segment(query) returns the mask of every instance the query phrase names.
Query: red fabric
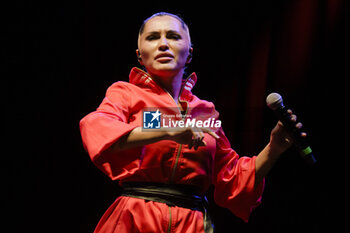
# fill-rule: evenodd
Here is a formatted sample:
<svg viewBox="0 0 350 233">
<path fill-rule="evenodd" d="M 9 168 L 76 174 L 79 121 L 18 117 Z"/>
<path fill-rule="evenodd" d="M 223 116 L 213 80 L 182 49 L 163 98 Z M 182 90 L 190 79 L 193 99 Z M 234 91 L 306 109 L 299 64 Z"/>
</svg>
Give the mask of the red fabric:
<svg viewBox="0 0 350 233">
<path fill-rule="evenodd" d="M 147 73 L 137 68 L 132 68 L 129 82 L 116 82 L 107 90 L 105 98 L 97 110 L 89 114 L 81 120 L 80 125 L 83 144 L 95 165 L 113 180 L 118 180 L 122 183 L 127 181 L 173 183 L 194 185 L 201 188 L 203 195 L 211 184 L 215 185 L 214 197 L 217 204 L 228 208 L 237 216 L 247 221 L 252 210 L 260 203 L 263 190 L 263 181 L 255 191 L 254 189 L 255 171 L 255 157 L 240 157 L 231 147 L 221 127 L 217 133 L 221 138 L 216 140 L 205 133 L 206 147 L 201 147 L 197 150 L 189 149 L 187 145 L 179 145 L 173 141 L 165 140 L 144 146 L 122 151 L 116 154 L 107 153 L 106 149 L 124 135 L 130 132 L 136 127 L 142 126 L 142 111 L 146 107 L 154 107 L 166 109 L 170 115 L 179 113 L 175 102 L 171 96 L 154 82 Z M 165 204 L 157 203 L 126 197 L 119 197 L 104 215 L 96 229 L 96 233 L 129 232 L 164 232 L 164 228 L 169 222 L 169 209 Z M 213 103 L 202 100 L 192 94 L 191 90 L 198 79 L 194 73 L 184 82 L 179 100 L 181 104 L 189 109 L 188 114 L 193 116 L 204 115 L 208 117 L 217 119 L 218 115 Z M 171 207 L 172 214 L 171 223 L 173 228 L 171 232 L 203 232 L 203 221 L 201 212 L 175 207 Z M 179 158 L 176 163 L 176 157 L 179 153 Z M 150 227 L 149 231 L 144 229 Z"/>
<path fill-rule="evenodd" d="M 170 223 L 171 232 L 185 233 L 204 233 L 203 218 L 203 213 L 199 211 L 191 211 L 193 210 L 177 207 L 173 207 L 169 208 L 166 204 L 152 201 L 147 202 L 142 199 L 127 197 L 119 197 L 109 208 L 104 214 L 94 232 L 104 233 L 145 232 L 168 232 L 169 224 Z"/>
</svg>

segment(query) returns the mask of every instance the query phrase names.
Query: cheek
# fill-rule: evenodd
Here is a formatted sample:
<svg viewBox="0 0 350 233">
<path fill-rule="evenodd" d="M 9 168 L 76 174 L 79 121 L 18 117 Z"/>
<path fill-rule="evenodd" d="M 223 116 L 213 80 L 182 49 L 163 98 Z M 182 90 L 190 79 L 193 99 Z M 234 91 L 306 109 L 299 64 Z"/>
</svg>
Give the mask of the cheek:
<svg viewBox="0 0 350 233">
<path fill-rule="evenodd" d="M 187 46 L 180 46 L 182 47 L 178 47 L 176 50 L 177 55 L 179 62 L 180 60 L 182 61 L 186 61 L 188 57 L 189 53 L 189 47 Z"/>
<path fill-rule="evenodd" d="M 154 55 L 155 48 L 154 48 L 155 46 L 150 43 L 142 43 L 139 48 L 143 62 L 148 62 L 152 56 L 153 53 Z"/>
<path fill-rule="evenodd" d="M 141 53 L 141 57 L 143 62 L 147 62 L 148 61 L 150 56 L 150 52 L 146 49 L 141 50 L 140 48 Z"/>
</svg>

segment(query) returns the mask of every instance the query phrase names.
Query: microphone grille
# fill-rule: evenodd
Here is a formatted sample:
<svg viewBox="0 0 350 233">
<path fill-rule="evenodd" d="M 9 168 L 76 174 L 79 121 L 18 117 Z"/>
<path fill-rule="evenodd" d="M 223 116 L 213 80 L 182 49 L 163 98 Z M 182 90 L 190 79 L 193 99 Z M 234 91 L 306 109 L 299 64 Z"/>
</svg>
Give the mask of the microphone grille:
<svg viewBox="0 0 350 233">
<path fill-rule="evenodd" d="M 266 101 L 267 106 L 273 110 L 277 110 L 276 109 L 283 106 L 283 100 L 280 94 L 276 93 L 272 93 L 267 96 Z"/>
</svg>

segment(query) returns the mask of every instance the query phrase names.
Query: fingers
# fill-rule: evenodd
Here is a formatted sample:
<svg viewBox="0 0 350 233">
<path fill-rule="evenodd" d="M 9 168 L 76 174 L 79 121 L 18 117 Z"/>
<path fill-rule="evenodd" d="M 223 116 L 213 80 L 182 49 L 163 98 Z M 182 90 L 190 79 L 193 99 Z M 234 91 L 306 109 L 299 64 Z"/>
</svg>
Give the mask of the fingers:
<svg viewBox="0 0 350 233">
<path fill-rule="evenodd" d="M 197 150 L 199 146 L 205 146 L 207 145 L 205 141 L 203 140 L 205 135 L 204 133 L 208 133 L 211 136 L 216 139 L 219 139 L 219 136 L 214 132 L 211 129 L 207 128 L 193 128 L 192 131 L 192 139 L 189 144 L 188 143 L 190 150 L 192 147 L 196 150 Z"/>
<path fill-rule="evenodd" d="M 193 146 L 195 150 L 197 150 L 199 146 L 204 146 L 207 144 L 203 141 L 204 137 L 204 133 L 201 131 L 197 131 L 199 132 L 194 132 L 194 136 L 195 134 L 193 141 L 194 141 Z"/>
<path fill-rule="evenodd" d="M 296 128 L 301 129 L 303 125 L 301 122 L 298 122 L 295 126 Z"/>
<path fill-rule="evenodd" d="M 287 111 L 290 117 L 290 120 L 294 122 L 296 122 L 297 118 L 298 117 L 294 114 L 293 113 L 291 109 L 288 109 Z"/>
<path fill-rule="evenodd" d="M 304 125 L 300 122 L 297 123 L 295 122 L 297 122 L 297 116 L 294 114 L 293 113 L 291 109 L 288 109 L 287 111 L 290 115 L 290 117 L 291 121 L 295 123 L 296 123 L 295 125 L 295 128 L 301 130 L 303 126 Z M 303 137 L 305 137 L 308 135 L 304 132 L 302 132 L 299 134 Z"/>
<path fill-rule="evenodd" d="M 220 138 L 215 132 L 208 128 L 201 128 L 201 131 L 205 133 L 207 133 L 213 137 L 213 138 L 218 139 Z"/>
</svg>

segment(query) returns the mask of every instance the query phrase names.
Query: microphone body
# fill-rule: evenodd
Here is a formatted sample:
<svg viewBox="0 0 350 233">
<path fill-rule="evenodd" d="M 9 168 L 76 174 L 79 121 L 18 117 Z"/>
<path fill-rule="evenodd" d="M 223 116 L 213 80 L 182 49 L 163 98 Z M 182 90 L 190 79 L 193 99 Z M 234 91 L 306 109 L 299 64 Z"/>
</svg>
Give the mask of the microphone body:
<svg viewBox="0 0 350 233">
<path fill-rule="evenodd" d="M 295 146 L 298 150 L 301 157 L 305 159 L 308 163 L 312 165 L 316 163 L 316 160 L 314 156 L 311 148 L 304 138 L 301 136 L 302 130 L 295 127 L 295 122 L 292 121 L 290 115 L 287 110 L 283 103 L 282 97 L 277 93 L 272 93 L 267 97 L 266 102 L 269 108 L 273 110 L 278 119 L 282 122 L 284 126 L 290 133 L 293 140 Z"/>
</svg>

